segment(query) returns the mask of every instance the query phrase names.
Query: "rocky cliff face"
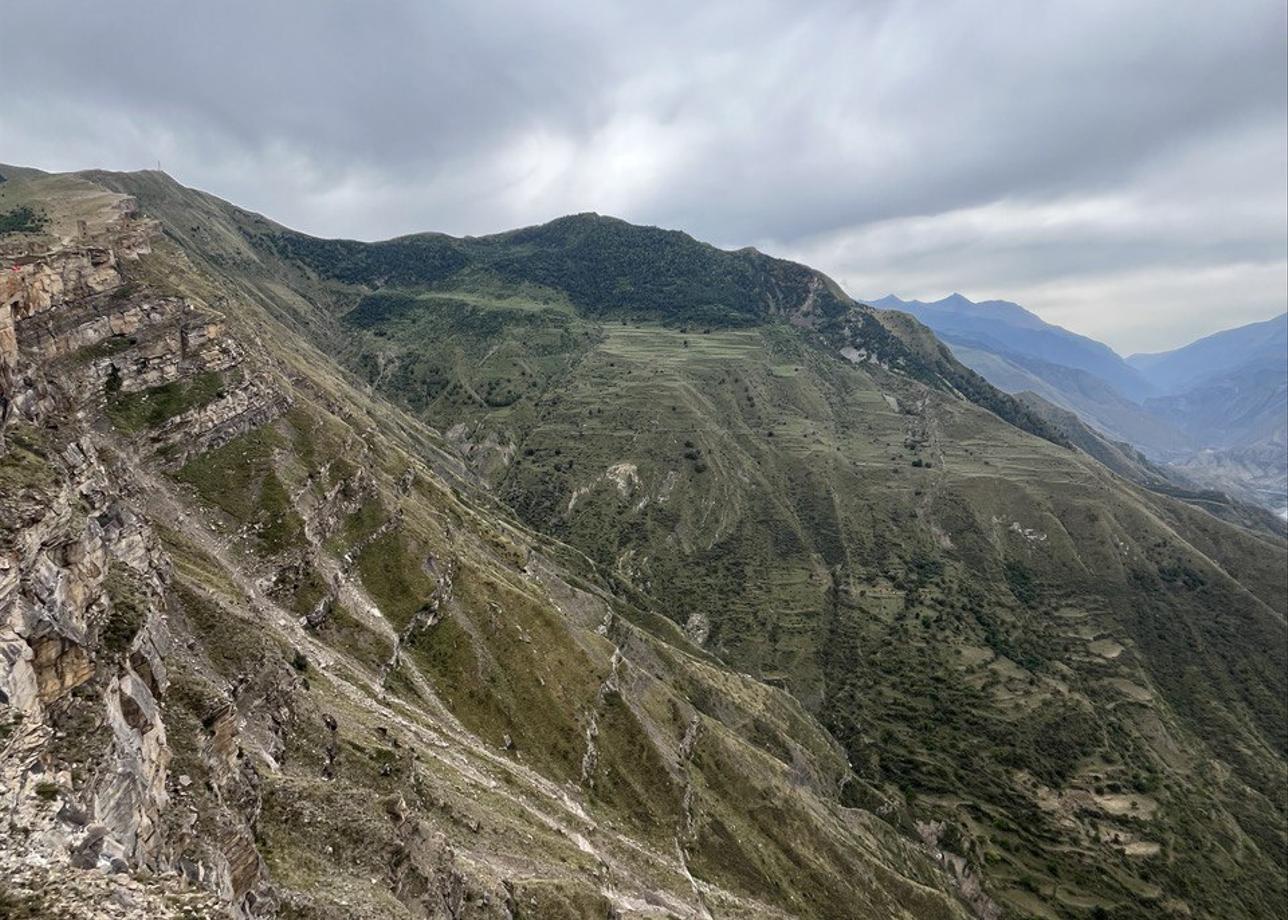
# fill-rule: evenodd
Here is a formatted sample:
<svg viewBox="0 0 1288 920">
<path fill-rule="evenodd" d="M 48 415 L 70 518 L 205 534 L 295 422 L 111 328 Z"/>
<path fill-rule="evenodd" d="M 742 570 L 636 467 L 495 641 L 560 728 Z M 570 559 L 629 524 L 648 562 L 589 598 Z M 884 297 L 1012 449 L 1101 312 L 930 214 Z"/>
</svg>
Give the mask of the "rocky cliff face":
<svg viewBox="0 0 1288 920">
<path fill-rule="evenodd" d="M 127 496 L 140 486 L 121 457 L 104 458 L 87 423 L 111 401 L 239 364 L 240 350 L 223 335 L 220 321 L 181 298 L 156 296 L 125 283 L 119 264 L 148 252 L 154 223 L 129 219 L 134 207 L 127 199 L 99 226 L 92 245 L 80 238 L 53 245 L 7 246 L 10 265 L 0 288 L 0 379 L 6 430 L 0 497 L 0 702 L 4 707 L 4 747 L 0 762 L 0 790 L 5 808 L 0 851 L 25 854 L 25 866 L 115 873 L 170 868 L 192 840 L 184 835 L 162 704 L 169 686 L 166 662 L 176 638 L 168 614 L 174 604 L 171 564 L 153 529 Z M 193 449 L 218 438 L 237 416 L 265 417 L 265 406 L 247 398 L 247 387 L 220 396 L 212 405 L 172 420 L 165 434 Z M 216 875 L 211 888 L 239 896 L 227 858 L 181 862 L 197 880 Z M 122 908 L 148 901 L 123 887 L 115 893 Z"/>
</svg>

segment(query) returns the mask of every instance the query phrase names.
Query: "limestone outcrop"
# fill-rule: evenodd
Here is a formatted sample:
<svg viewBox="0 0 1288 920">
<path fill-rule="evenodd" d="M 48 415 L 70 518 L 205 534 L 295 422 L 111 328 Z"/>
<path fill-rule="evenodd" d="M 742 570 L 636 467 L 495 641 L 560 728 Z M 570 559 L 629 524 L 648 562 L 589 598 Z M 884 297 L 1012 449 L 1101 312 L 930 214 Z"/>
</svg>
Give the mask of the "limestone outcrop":
<svg viewBox="0 0 1288 920">
<path fill-rule="evenodd" d="M 6 249 L 7 270 L 0 278 L 0 404 L 7 433 L 0 426 L 0 853 L 25 853 L 7 880 L 21 890 L 25 880 L 58 878 L 77 871 L 162 873 L 173 900 L 224 916 L 229 904 L 245 916 L 272 902 L 247 818 L 259 805 L 239 760 L 239 721 L 234 717 L 221 723 L 211 751 L 212 789 L 232 801 L 222 815 L 223 836 L 204 841 L 195 831 L 196 810 L 182 805 L 191 779 L 174 777 L 165 710 L 169 657 L 174 643 L 172 565 L 154 530 L 130 499 L 145 490 L 122 457 L 104 458 L 99 447 L 118 438 L 102 438 L 80 420 L 90 412 L 171 395 L 157 388 L 184 387 L 199 376 L 241 370 L 244 354 L 215 312 L 127 281 L 120 266 L 146 252 L 155 224 L 131 219 L 129 203 L 91 234 L 55 248 Z M 287 404 L 263 377 L 241 371 L 238 383 L 163 421 L 158 430 L 139 434 L 138 450 L 169 450 L 174 460 L 207 449 L 273 417 Z M 123 905 L 148 903 L 148 893 L 110 884 Z M 194 884 L 222 895 L 218 900 L 179 893 Z"/>
</svg>

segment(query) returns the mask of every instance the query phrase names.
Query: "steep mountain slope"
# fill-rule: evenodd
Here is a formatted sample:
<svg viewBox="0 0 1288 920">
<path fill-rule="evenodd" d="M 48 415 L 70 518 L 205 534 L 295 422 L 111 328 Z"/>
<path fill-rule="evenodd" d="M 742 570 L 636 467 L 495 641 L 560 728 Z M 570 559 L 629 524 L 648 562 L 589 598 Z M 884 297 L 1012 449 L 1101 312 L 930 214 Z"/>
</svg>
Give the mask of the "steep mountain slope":
<svg viewBox="0 0 1288 920">
<path fill-rule="evenodd" d="M 857 772 L 845 794 L 960 855 L 1008 915 L 1085 916 L 1097 907 L 1122 915 L 1265 915 L 1282 895 L 1284 542 L 1220 523 L 1168 498 L 1129 486 L 961 368 L 923 328 L 895 313 L 872 315 L 845 300 L 818 274 L 748 252 L 720 254 L 685 237 L 585 216 L 479 241 L 420 236 L 378 245 L 310 240 L 151 176 L 107 177 L 164 219 L 190 256 L 271 295 L 266 301 L 386 394 L 446 432 L 471 465 L 528 524 L 582 548 L 606 579 L 682 624 L 691 640 L 770 684 L 789 688 L 840 740 Z M 1046 436 L 1037 439 L 986 410 L 990 404 Z"/>
<path fill-rule="evenodd" d="M 41 217 L 40 228 L 0 237 L 6 268 L 0 289 L 0 767 L 0 912 L 10 916 L 287 917 L 967 917 L 967 900 L 989 911 L 964 867 L 947 865 L 921 839 L 839 799 L 855 781 L 840 747 L 788 694 L 733 671 L 686 639 L 650 598 L 604 578 L 578 551 L 524 527 L 478 488 L 464 461 L 431 430 L 363 389 L 286 323 L 315 308 L 265 275 L 224 218 L 206 220 L 190 205 L 206 201 L 158 176 L 119 177 L 119 184 L 162 184 L 185 208 L 186 231 L 226 246 L 212 261 L 175 245 L 171 223 L 139 215 L 135 201 L 83 177 L 25 175 L 0 187 Z"/>
<path fill-rule="evenodd" d="M 1201 447 L 1246 447 L 1264 445 L 1286 446 L 1288 423 L 1288 357 L 1277 363 L 1263 362 L 1211 378 L 1180 393 L 1148 400 L 1146 405 L 1152 412 L 1185 428 Z"/>
<path fill-rule="evenodd" d="M 1011 394 L 1033 393 L 1053 404 L 1076 414 L 1097 430 L 1112 439 L 1130 442 L 1159 459 L 1186 456 L 1192 449 L 1193 443 L 1190 436 L 1176 426 L 1122 395 L 1104 380 L 1086 371 L 1015 354 L 1003 355 L 978 348 L 957 344 L 952 347 L 955 356 L 994 385 Z"/>
<path fill-rule="evenodd" d="M 465 820 L 507 819 L 481 838 L 426 807 L 416 818 L 447 835 L 457 873 L 510 906 L 555 891 L 569 916 L 593 915 L 604 906 L 715 915 L 954 915 L 956 890 L 978 916 L 1271 917 L 1286 894 L 1285 544 L 1127 482 L 1075 446 L 1074 431 L 989 386 L 907 315 L 866 311 L 812 270 L 747 251 L 726 254 L 684 236 L 586 215 L 474 241 L 422 235 L 378 244 L 314 240 L 152 174 L 87 174 L 86 181 L 132 195 L 165 229 L 146 283 L 176 286 L 238 322 L 244 349 L 268 352 L 293 408 L 273 422 L 273 443 L 206 450 L 198 435 L 169 440 L 146 406 L 107 404 L 115 430 L 144 418 L 136 443 L 155 444 L 161 461 L 254 548 L 255 567 L 318 633 L 309 646 L 288 628 L 282 661 L 345 650 L 344 669 L 360 675 L 366 605 L 345 594 L 348 576 L 394 626 L 344 699 L 389 705 L 438 732 L 441 756 L 508 771 L 495 788 L 522 797 L 525 809 L 489 799 Z M 444 891 L 443 882 L 362 887 L 368 865 L 329 881 L 334 862 L 297 844 L 298 825 L 265 808 L 268 878 L 300 912 L 320 911 L 334 893 Z M 308 752 L 267 750 L 304 802 L 335 802 L 309 768 L 389 760 L 343 725 L 338 745 L 324 720 Z M 320 529 L 300 502 L 350 465 L 369 470 L 381 501 Z M 552 779 L 595 823 L 543 822 Z M 337 429 L 335 438 L 301 440 L 290 415 L 302 403 Z M 457 559 L 448 614 L 434 600 L 445 558 Z M 377 772 L 341 787 L 357 826 L 368 828 L 356 788 Z M 305 524 L 302 556 L 281 506 L 283 492 Z M 467 564 L 506 588 L 464 592 Z M 335 355 L 371 388 L 352 387 L 323 355 Z M 371 831 L 363 852 L 399 853 Z M 581 859 L 609 862 L 608 879 L 583 871 Z M 565 846 L 577 832 L 596 853 Z"/>
<path fill-rule="evenodd" d="M 1144 405 L 1153 415 L 1184 431 L 1197 449 L 1177 461 L 1181 468 L 1196 478 L 1260 502 L 1288 520 L 1288 313 L 1275 319 L 1218 333 L 1171 352 L 1155 355 L 1138 355 L 1129 359 L 1151 378 L 1162 395 L 1148 399 Z"/>
<path fill-rule="evenodd" d="M 1175 497 L 1204 510 L 1223 520 L 1251 529 L 1282 536 L 1288 531 L 1281 516 L 1266 508 L 1264 501 L 1255 501 L 1238 491 L 1231 497 L 1229 488 L 1222 490 L 1205 487 L 1199 480 L 1187 478 L 1179 467 L 1158 465 L 1128 443 L 1112 441 L 1083 421 L 1079 415 L 1063 409 L 1032 392 L 1021 392 L 1017 398 L 1080 449 L 1084 451 L 1121 477 L 1155 492 Z"/>
<path fill-rule="evenodd" d="M 1125 360 L 1147 378 L 1159 395 L 1176 394 L 1190 390 L 1203 383 L 1251 368 L 1280 366 L 1288 360 L 1288 312 L 1273 319 L 1219 332 L 1168 352 L 1132 354 Z"/>
</svg>

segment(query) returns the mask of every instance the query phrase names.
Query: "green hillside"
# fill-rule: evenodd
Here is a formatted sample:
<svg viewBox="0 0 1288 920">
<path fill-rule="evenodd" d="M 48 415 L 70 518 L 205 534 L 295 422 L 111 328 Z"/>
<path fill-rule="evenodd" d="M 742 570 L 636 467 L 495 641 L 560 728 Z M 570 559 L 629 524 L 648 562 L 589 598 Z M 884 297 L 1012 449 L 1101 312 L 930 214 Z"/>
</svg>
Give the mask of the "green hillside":
<svg viewBox="0 0 1288 920">
<path fill-rule="evenodd" d="M 954 879 L 921 842 L 842 798 L 850 772 L 838 743 L 789 694 L 735 671 L 685 638 L 650 597 L 616 583 L 574 548 L 526 526 L 495 500 L 442 436 L 363 387 L 293 328 L 327 321 L 262 267 L 208 200 L 146 173 L 116 181 L 164 188 L 182 215 L 127 200 L 77 176 L 29 176 L 4 191 L 42 205 L 51 222 L 5 279 L 2 379 L 7 410 L 0 434 L 0 587 L 6 618 L 0 641 L 0 772 L 11 806 L 0 825 L 0 916 L 100 916 L 105 902 L 147 917 L 827 917 L 968 917 Z M 205 252 L 178 247 L 173 227 L 220 241 Z"/>
<path fill-rule="evenodd" d="M 438 719 L 488 744 L 523 789 L 573 788 L 615 850 L 594 836 L 595 857 L 567 845 L 528 877 L 563 900 L 541 916 L 601 916 L 594 863 L 710 915 L 952 916 L 968 908 L 983 917 L 1269 917 L 1287 897 L 1288 790 L 1288 549 L 1277 535 L 1245 529 L 1117 476 L 1037 411 L 989 387 L 910 317 L 861 308 L 815 271 L 748 250 L 726 253 L 682 235 L 586 214 L 487 238 L 418 235 L 376 244 L 310 239 L 150 173 L 87 177 L 133 197 L 167 235 L 125 275 L 152 290 L 178 291 L 223 312 L 292 409 L 211 449 L 155 447 L 177 489 L 229 534 L 246 534 L 247 570 L 300 617 L 328 608 L 313 642 L 340 657 L 346 690 L 318 677 L 291 705 L 364 707 L 381 686 L 401 719 Z M 294 801 L 331 803 L 339 797 L 288 771 L 266 797 L 266 866 L 306 906 L 331 864 L 295 850 Z M 416 805 L 376 769 L 404 755 L 370 739 L 343 751 L 356 809 L 365 785 L 432 813 L 433 793 Z M 112 435 L 152 451 L 158 413 L 123 404 Z M 337 565 L 351 575 L 389 623 L 376 630 L 342 593 L 326 608 Z M 209 592 L 223 564 L 174 539 L 191 592 Z M 287 743 L 287 762 L 332 764 L 324 727 Z M 529 825 L 499 791 L 462 820 Z M 332 526 L 319 529 L 308 509 L 337 489 L 355 496 Z M 517 861 L 502 827 L 458 848 Z M 453 558 L 452 609 L 441 614 L 445 559 Z M 217 623 L 220 612 L 195 599 L 193 621 Z M 247 671 L 247 649 L 230 648 L 229 671 Z M 627 858 L 631 846 L 666 857 Z"/>
<path fill-rule="evenodd" d="M 583 317 L 459 309 L 419 313 L 365 330 L 352 365 L 459 441 L 499 496 L 531 525 L 578 546 L 606 572 L 651 596 L 706 649 L 800 698 L 844 744 L 863 784 L 850 786 L 856 805 L 908 801 L 908 822 L 945 818 L 999 895 L 1022 913 L 1035 896 L 1057 914 L 1076 916 L 1090 903 L 1116 910 L 1153 899 L 1162 913 L 1170 897 L 1215 909 L 1237 891 L 1251 917 L 1275 903 L 1283 812 L 1275 785 L 1283 776 L 1283 547 L 1118 480 L 1087 456 L 1025 434 L 976 407 L 870 365 L 853 367 L 786 324 L 707 332 L 619 322 L 586 329 Z M 1199 826 L 1221 814 L 1217 845 L 1230 856 L 1218 869 Z M 1207 758 L 1219 757 L 1233 769 L 1226 781 L 1207 779 Z"/>
</svg>

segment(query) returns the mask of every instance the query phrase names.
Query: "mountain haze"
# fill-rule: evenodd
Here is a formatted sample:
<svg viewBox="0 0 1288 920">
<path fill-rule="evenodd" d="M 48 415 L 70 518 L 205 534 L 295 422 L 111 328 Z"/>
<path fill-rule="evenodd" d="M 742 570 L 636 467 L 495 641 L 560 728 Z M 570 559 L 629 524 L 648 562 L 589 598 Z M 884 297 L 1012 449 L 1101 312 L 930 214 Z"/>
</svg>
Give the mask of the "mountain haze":
<svg viewBox="0 0 1288 920">
<path fill-rule="evenodd" d="M 1131 365 L 1104 344 L 1047 322 L 1015 303 L 999 300 L 973 302 L 955 292 L 937 302 L 905 301 L 893 295 L 869 302 L 877 308 L 901 310 L 912 314 L 952 345 L 972 346 L 995 353 L 1008 354 L 1084 371 L 1106 381 L 1126 397 L 1139 398 L 1152 392 L 1151 384 Z"/>
<path fill-rule="evenodd" d="M 1170 395 L 1184 392 L 1210 380 L 1253 367 L 1263 366 L 1276 368 L 1288 361 L 1288 312 L 1272 319 L 1216 333 L 1171 351 L 1130 356 L 1125 360 L 1147 379 L 1157 395 Z"/>
<path fill-rule="evenodd" d="M 1031 393 L 1060 408 L 1070 411 L 1112 440 L 1128 442 L 1170 471 L 1177 486 L 1216 488 L 1285 516 L 1288 510 L 1288 315 L 1215 334 L 1171 352 L 1120 358 L 1105 346 L 1050 325 L 1014 304 L 1001 301 L 970 302 L 958 294 L 930 304 L 902 301 L 893 296 L 872 302 L 881 308 L 911 309 L 949 343 L 960 360 L 1008 394 Z"/>
</svg>

